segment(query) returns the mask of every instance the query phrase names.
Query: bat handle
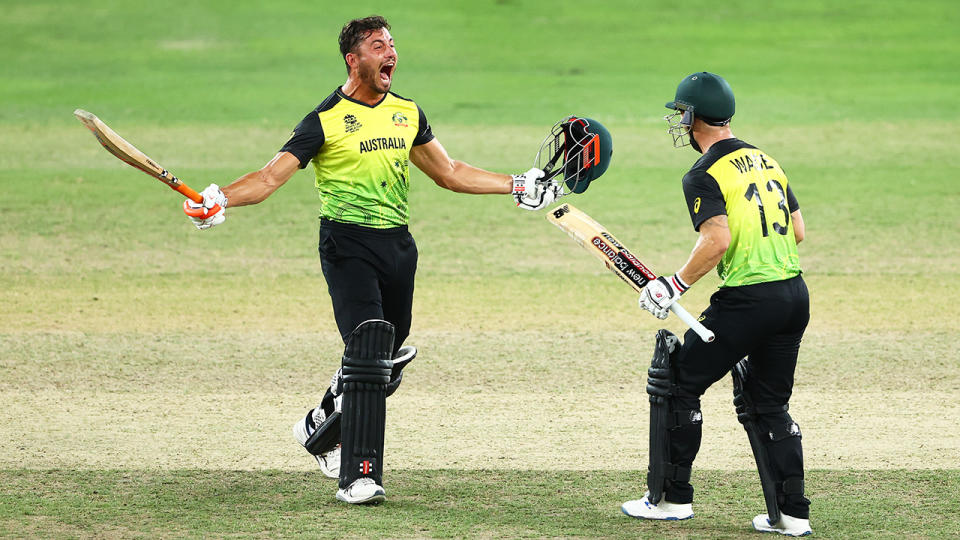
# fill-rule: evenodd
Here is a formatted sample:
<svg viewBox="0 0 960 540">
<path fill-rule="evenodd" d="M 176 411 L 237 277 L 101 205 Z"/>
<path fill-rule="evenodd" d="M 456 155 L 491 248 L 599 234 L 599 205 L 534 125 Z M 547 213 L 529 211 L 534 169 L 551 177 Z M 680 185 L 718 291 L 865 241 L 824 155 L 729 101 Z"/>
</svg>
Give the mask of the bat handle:
<svg viewBox="0 0 960 540">
<path fill-rule="evenodd" d="M 180 193 L 186 197 L 190 199 L 196 203 L 203 203 L 203 197 L 197 192 L 182 182 L 178 182 L 177 185 L 171 185 L 171 188 Z"/>
<path fill-rule="evenodd" d="M 705 342 L 709 343 L 715 341 L 715 334 L 710 330 L 703 326 L 699 321 L 677 302 L 675 302 L 670 306 L 670 310 L 674 313 L 697 334 Z"/>
<path fill-rule="evenodd" d="M 176 186 L 172 185 L 170 187 L 196 203 L 203 203 L 203 196 L 182 182 L 178 182 Z M 217 204 L 207 212 L 199 211 L 195 212 L 187 210 L 186 204 L 184 204 L 185 213 L 192 217 L 202 218 L 206 215 L 213 215 L 220 211 L 221 207 Z"/>
</svg>

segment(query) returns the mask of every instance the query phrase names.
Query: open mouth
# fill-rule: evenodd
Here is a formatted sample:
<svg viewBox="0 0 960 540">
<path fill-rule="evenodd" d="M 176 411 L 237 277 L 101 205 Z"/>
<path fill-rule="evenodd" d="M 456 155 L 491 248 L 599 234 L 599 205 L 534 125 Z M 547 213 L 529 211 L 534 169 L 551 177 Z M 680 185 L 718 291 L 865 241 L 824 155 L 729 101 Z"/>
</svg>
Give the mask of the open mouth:
<svg viewBox="0 0 960 540">
<path fill-rule="evenodd" d="M 388 83 L 391 81 L 393 73 L 395 69 L 395 64 L 384 64 L 380 69 L 380 77 L 383 82 Z"/>
</svg>

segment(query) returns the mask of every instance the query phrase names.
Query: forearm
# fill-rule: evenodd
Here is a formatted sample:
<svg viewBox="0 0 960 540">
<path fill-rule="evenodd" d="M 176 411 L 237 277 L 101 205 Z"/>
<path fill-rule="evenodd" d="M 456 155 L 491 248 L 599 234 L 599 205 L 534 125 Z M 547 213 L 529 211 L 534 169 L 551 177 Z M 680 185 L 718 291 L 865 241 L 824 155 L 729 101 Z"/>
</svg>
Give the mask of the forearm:
<svg viewBox="0 0 960 540">
<path fill-rule="evenodd" d="M 256 204 L 264 200 L 275 191 L 278 186 L 264 178 L 265 174 L 262 170 L 257 170 L 249 173 L 242 176 L 229 185 L 223 188 L 223 193 L 228 199 L 229 207 L 235 207 Z"/>
<path fill-rule="evenodd" d="M 461 161 L 451 160 L 451 167 L 442 177 L 434 180 L 444 188 L 461 193 L 484 194 L 508 194 L 512 192 L 513 185 L 511 175 L 495 173 L 478 168 Z"/>
<path fill-rule="evenodd" d="M 437 138 L 429 142 L 412 148 L 410 154 L 410 161 L 441 187 L 460 193 L 489 194 L 497 193 L 508 194 L 513 192 L 513 182 L 510 175 L 495 173 L 478 168 L 461 161 L 451 159 Z"/>
<path fill-rule="evenodd" d="M 242 176 L 221 190 L 228 199 L 228 205 L 232 207 L 256 204 L 263 201 L 282 185 L 298 170 L 299 160 L 289 152 L 280 152 L 268 163 L 261 169 Z"/>
</svg>

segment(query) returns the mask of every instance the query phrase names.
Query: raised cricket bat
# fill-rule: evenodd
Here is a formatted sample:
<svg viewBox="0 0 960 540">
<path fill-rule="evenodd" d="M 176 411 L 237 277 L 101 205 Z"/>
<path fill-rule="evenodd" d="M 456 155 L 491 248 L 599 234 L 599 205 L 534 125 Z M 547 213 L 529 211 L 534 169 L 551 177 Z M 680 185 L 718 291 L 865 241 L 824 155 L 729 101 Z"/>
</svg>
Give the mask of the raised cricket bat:
<svg viewBox="0 0 960 540">
<path fill-rule="evenodd" d="M 179 179 L 120 136 L 95 115 L 82 109 L 75 109 L 74 114 L 93 134 L 102 146 L 117 158 L 155 178 L 197 203 L 203 203 L 203 197 L 184 183 Z M 219 211 L 219 205 L 208 211 L 211 215 Z"/>
<path fill-rule="evenodd" d="M 636 291 L 640 293 L 649 282 L 656 279 L 656 275 L 641 262 L 611 234 L 601 225 L 585 213 L 569 204 L 563 204 L 548 213 L 547 219 L 566 233 L 585 249 L 604 262 L 607 267 Z M 678 303 L 674 302 L 670 308 L 680 319 L 692 329 L 706 342 L 714 341 L 715 335 L 698 321 Z"/>
</svg>

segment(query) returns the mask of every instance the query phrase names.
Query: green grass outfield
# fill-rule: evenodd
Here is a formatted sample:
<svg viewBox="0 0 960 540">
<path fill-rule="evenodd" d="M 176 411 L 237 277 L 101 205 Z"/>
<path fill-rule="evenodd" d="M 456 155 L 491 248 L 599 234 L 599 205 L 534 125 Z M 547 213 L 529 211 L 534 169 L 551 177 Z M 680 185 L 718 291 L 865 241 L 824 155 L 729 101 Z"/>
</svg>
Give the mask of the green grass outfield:
<svg viewBox="0 0 960 540">
<path fill-rule="evenodd" d="M 393 90 L 419 103 L 451 156 L 499 172 L 526 171 L 547 128 L 569 113 L 591 116 L 611 129 L 615 149 L 610 171 L 587 192 L 569 200 L 598 219 L 654 269 L 671 272 L 684 262 L 694 242 L 678 181 L 697 155 L 670 147 L 662 108 L 684 75 L 704 69 L 725 75 L 739 99 L 733 132 L 774 155 L 788 172 L 808 227 L 799 251 L 812 297 L 812 318 L 801 352 L 791 412 L 803 428 L 814 534 L 824 538 L 950 538 L 960 535 L 960 352 L 960 238 L 957 233 L 960 59 L 960 7 L 954 2 L 721 2 L 607 2 L 596 4 L 524 1 L 422 2 L 395 4 L 168 2 L 151 7 L 130 2 L 34 2 L 4 5 L 0 30 L 0 343 L 0 537 L 321 536 L 330 537 L 753 537 L 748 521 L 764 507 L 745 436 L 732 411 L 730 383 L 720 382 L 704 396 L 705 437 L 695 468 L 696 519 L 678 524 L 637 522 L 619 514 L 619 503 L 642 494 L 647 440 L 645 373 L 658 321 L 637 309 L 632 292 L 537 214 L 517 211 L 506 196 L 466 196 L 439 189 L 418 172 L 413 176 L 411 227 L 421 252 L 411 342 L 422 351 L 388 405 L 384 506 L 358 509 L 334 503 L 334 488 L 290 437 L 289 426 L 317 401 L 342 352 L 316 254 L 316 196 L 310 172 L 301 173 L 260 206 L 229 210 L 225 225 L 201 234 L 181 214 L 177 195 L 107 154 L 71 115 L 76 107 L 88 109 L 195 188 L 230 180 L 269 161 L 301 117 L 346 78 L 335 40 L 343 21 L 377 12 L 391 20 L 400 58 Z M 703 309 L 717 280 L 710 275 L 683 297 L 690 311 Z"/>
</svg>

